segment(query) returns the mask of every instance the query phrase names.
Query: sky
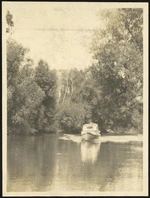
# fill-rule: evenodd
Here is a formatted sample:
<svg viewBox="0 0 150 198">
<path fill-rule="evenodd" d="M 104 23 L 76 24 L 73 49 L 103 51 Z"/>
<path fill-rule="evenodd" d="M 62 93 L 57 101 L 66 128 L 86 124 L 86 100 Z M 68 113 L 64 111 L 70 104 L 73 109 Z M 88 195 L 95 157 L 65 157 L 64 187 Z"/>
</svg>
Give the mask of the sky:
<svg viewBox="0 0 150 198">
<path fill-rule="evenodd" d="M 107 3 L 77 2 L 3 2 L 3 13 L 5 13 L 8 9 L 13 16 L 14 26 L 14 32 L 12 36 L 15 40 L 30 50 L 28 56 L 34 60 L 35 66 L 41 58 L 49 64 L 50 68 L 61 69 L 70 69 L 75 67 L 79 69 L 83 69 L 91 65 L 94 61 L 90 49 L 93 36 L 94 30 L 99 29 L 104 25 L 99 16 L 100 11 L 104 8 L 123 7 L 135 7 L 135 5 L 119 3 Z"/>
<path fill-rule="evenodd" d="M 35 64 L 41 59 L 45 60 L 50 66 L 50 68 L 61 69 L 66 69 L 75 68 L 82 69 L 91 65 L 93 61 L 92 56 L 90 49 L 92 37 L 94 30 L 100 28 L 100 23 L 98 15 L 101 9 L 101 5 L 96 3 L 75 3 L 77 2 L 72 3 L 48 2 L 50 3 L 42 2 L 44 3 L 18 2 L 9 2 L 5 4 L 5 10 L 9 10 L 13 16 L 14 26 L 14 32 L 11 38 L 13 38 L 24 46 L 30 49 L 29 56 L 34 60 Z"/>
</svg>

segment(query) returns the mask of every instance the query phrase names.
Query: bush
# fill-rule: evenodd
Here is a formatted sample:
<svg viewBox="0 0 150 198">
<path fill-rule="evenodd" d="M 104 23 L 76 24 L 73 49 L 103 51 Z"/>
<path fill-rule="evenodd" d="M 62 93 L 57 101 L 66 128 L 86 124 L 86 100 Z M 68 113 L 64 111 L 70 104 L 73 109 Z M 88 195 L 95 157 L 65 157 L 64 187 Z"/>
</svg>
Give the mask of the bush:
<svg viewBox="0 0 150 198">
<path fill-rule="evenodd" d="M 84 123 L 85 123 L 85 119 L 87 110 L 86 111 L 87 107 L 86 104 L 80 103 L 78 104 L 70 102 L 64 102 L 66 103 L 59 104 L 57 108 L 58 108 L 58 112 L 56 114 L 55 122 L 57 122 L 56 125 L 58 128 L 56 129 L 64 132 L 67 133 L 76 133 L 80 132 Z"/>
</svg>

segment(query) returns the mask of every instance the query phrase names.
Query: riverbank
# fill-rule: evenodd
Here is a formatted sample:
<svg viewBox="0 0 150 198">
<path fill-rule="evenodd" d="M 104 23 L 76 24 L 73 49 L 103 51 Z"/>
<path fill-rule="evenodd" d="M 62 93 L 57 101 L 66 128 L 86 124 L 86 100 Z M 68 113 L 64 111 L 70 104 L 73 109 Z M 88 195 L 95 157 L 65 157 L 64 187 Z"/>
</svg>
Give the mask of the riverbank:
<svg viewBox="0 0 150 198">
<path fill-rule="evenodd" d="M 99 141 L 102 142 L 109 142 L 107 141 L 114 142 L 123 142 L 138 141 L 143 141 L 143 135 L 139 134 L 140 135 L 106 135 L 100 136 Z M 64 134 L 58 138 L 64 140 L 68 140 L 78 143 L 82 142 L 81 141 L 81 136 L 79 135 L 73 135 L 67 134 Z"/>
<path fill-rule="evenodd" d="M 139 141 L 143 141 L 143 135 L 141 134 L 114 134 L 104 133 L 106 134 L 102 134 L 99 139 L 99 142 L 122 142 Z M 29 134 L 13 133 L 9 133 L 6 135 L 11 136 L 34 136 L 51 135 L 55 135 L 59 136 L 59 139 L 63 140 L 72 141 L 78 143 L 82 142 L 81 141 L 81 135 L 79 134 L 73 134 L 57 133 L 47 133 L 43 132 L 45 133 L 38 133 L 34 134 L 28 133 Z"/>
</svg>

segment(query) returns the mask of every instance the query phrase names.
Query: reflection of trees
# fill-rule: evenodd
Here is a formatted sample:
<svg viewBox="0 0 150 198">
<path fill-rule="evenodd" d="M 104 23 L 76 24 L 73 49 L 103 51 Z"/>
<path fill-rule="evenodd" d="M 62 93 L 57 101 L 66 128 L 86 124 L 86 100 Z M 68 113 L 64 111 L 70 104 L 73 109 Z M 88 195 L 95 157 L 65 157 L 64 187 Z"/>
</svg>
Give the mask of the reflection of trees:
<svg viewBox="0 0 150 198">
<path fill-rule="evenodd" d="M 138 149 L 142 146 L 135 143 L 114 143 L 110 142 L 102 143 L 99 145 L 91 145 L 88 143 L 81 145 L 71 141 L 58 140 L 55 135 L 44 135 L 42 136 L 32 136 L 28 137 L 10 136 L 8 138 L 8 161 L 7 165 L 8 173 L 8 191 L 20 191 L 24 192 L 28 191 L 32 191 L 71 190 L 78 190 L 93 191 L 97 190 L 103 191 L 108 183 L 113 184 L 115 179 L 118 183 L 118 171 L 125 167 L 125 171 L 129 174 L 122 174 L 121 180 L 128 181 L 130 172 L 133 180 L 135 178 L 135 174 L 138 175 L 137 180 L 138 182 L 142 172 L 142 152 Z M 133 175 L 134 168 L 135 164 L 135 172 Z M 128 170 L 132 168 L 132 171 Z"/>
<path fill-rule="evenodd" d="M 99 190 L 103 190 L 105 186 L 108 182 L 111 182 L 113 185 L 113 181 L 116 176 L 118 177 L 118 171 L 120 170 L 125 166 L 130 169 L 133 165 L 132 165 L 131 161 L 136 161 L 139 166 L 140 164 L 140 167 L 138 167 L 138 171 L 140 171 L 142 167 L 141 168 L 142 160 L 142 153 L 136 152 L 133 148 L 135 144 L 136 146 L 136 142 L 130 143 L 117 143 L 108 142 L 104 143 L 101 143 L 101 148 L 98 162 L 96 165 L 95 169 L 98 169 L 99 167 L 99 171 L 97 172 L 96 183 L 99 184 L 100 184 L 99 189 Z M 125 178 L 121 178 L 127 181 L 129 180 L 128 175 L 124 175 Z M 137 145 L 138 147 L 142 145 Z M 126 163 L 129 162 L 131 163 Z"/>
<path fill-rule="evenodd" d="M 31 136 L 29 137 L 11 137 L 10 142 L 8 139 L 8 167 L 9 183 L 8 190 L 11 191 L 43 191 L 49 184 L 49 188 L 50 186 L 54 176 L 56 163 L 56 158 L 55 160 L 56 155 L 57 141 L 56 137 L 47 138 L 47 136 L 41 136 L 37 137 Z"/>
<path fill-rule="evenodd" d="M 128 170 L 132 168 L 133 169 L 134 168 L 133 163 L 134 163 L 136 167 L 135 166 L 136 171 L 140 176 L 142 169 L 142 151 L 140 154 L 135 148 L 134 150 L 135 145 L 139 148 L 140 145 L 137 142 L 137 146 L 135 142 L 131 143 L 117 143 L 107 142 L 105 143 L 101 143 L 100 148 L 100 152 L 98 153 L 97 160 L 95 163 L 83 163 L 82 169 L 81 170 L 81 174 L 82 172 L 80 179 L 83 181 L 84 185 L 83 189 L 86 190 L 90 191 L 95 190 L 102 191 L 105 189 L 105 185 L 109 183 L 113 185 L 115 177 L 116 179 L 117 177 L 116 182 L 118 178 L 118 171 L 122 170 L 123 166 L 124 167 Z M 120 178 L 124 181 L 129 181 L 129 174 L 123 174 L 121 175 L 124 177 Z M 132 175 L 134 179 L 135 177 L 135 173 L 133 176 L 133 171 L 129 170 Z M 87 160 L 90 157 L 88 156 Z M 87 151 L 87 155 L 89 154 Z M 107 188 L 108 192 L 109 188 Z M 118 190 L 122 190 L 124 189 L 120 189 Z M 118 185 L 117 183 L 116 186 Z"/>
<path fill-rule="evenodd" d="M 54 178 L 53 187 L 52 189 L 57 191 L 58 190 L 71 190 L 76 188 L 77 185 L 78 187 L 78 182 L 80 182 L 81 172 L 80 150 L 80 144 L 75 143 L 71 141 L 67 141 L 59 140 L 58 146 L 57 149 L 58 147 L 57 153 L 58 151 L 57 160 L 56 171 L 55 173 L 56 177 Z"/>
</svg>

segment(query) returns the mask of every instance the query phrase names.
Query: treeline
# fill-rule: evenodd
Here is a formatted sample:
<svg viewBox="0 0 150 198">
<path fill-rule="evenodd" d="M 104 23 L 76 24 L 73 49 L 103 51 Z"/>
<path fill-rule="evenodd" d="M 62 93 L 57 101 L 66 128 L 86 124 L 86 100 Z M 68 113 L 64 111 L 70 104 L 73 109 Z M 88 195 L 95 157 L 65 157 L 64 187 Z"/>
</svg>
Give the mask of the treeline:
<svg viewBox="0 0 150 198">
<path fill-rule="evenodd" d="M 98 123 L 100 129 L 103 133 L 111 129 L 116 133 L 136 132 L 142 134 L 143 100 L 143 34 L 143 9 L 113 9 L 109 10 L 105 10 L 99 14 L 101 18 L 106 24 L 101 30 L 95 32 L 91 49 L 96 63 L 84 70 L 77 70 L 76 68 L 69 70 L 52 70 L 46 62 L 41 60 L 35 66 L 32 59 L 26 58 L 27 49 L 10 38 L 7 41 L 7 90 L 8 96 L 7 100 L 8 116 L 8 133 L 21 133 L 56 132 L 75 133 L 80 132 L 83 124 L 92 121 Z"/>
<path fill-rule="evenodd" d="M 37 66 L 33 70 L 33 60 L 25 58 L 25 54 L 27 50 L 13 40 L 8 40 L 7 43 L 7 92 L 8 120 L 8 128 L 10 132 L 26 132 L 33 133 L 41 131 L 49 131 L 54 119 L 54 114 L 56 103 L 56 92 L 57 82 L 56 71 L 50 70 L 48 64 L 41 60 L 39 62 Z"/>
</svg>

